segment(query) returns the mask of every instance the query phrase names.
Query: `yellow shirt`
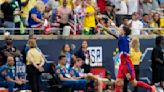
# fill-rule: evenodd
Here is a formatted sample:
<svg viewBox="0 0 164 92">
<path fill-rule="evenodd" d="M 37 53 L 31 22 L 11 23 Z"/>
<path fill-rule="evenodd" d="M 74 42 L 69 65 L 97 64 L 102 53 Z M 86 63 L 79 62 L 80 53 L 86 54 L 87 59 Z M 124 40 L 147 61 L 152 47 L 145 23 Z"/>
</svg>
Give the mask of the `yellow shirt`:
<svg viewBox="0 0 164 92">
<path fill-rule="evenodd" d="M 139 65 L 140 64 L 140 60 L 142 53 L 140 51 L 136 52 L 132 47 L 130 50 L 130 57 L 132 61 L 133 64 L 135 65 Z"/>
<path fill-rule="evenodd" d="M 21 9 L 23 12 L 21 15 L 22 17 L 27 18 L 28 18 L 29 14 L 29 11 L 35 6 L 36 0 L 29 0 L 28 4 L 26 6 L 22 6 Z M 27 0 L 21 0 L 21 2 L 25 2 Z"/>
<path fill-rule="evenodd" d="M 39 51 L 37 51 L 39 50 L 35 48 L 31 48 L 27 53 L 27 59 L 26 57 L 27 63 L 27 65 L 29 65 L 33 63 L 31 61 L 35 62 L 36 64 L 40 64 L 40 63 L 44 61 L 42 60 L 44 60 L 41 52 Z"/>
<path fill-rule="evenodd" d="M 72 8 L 72 0 L 67 0 L 67 6 L 70 8 Z M 63 2 L 63 0 L 59 0 L 60 6 L 62 6 Z"/>
<path fill-rule="evenodd" d="M 95 15 L 93 13 L 95 12 L 94 7 L 90 5 L 91 6 L 87 6 L 86 9 L 86 13 L 92 14 L 94 15 L 89 16 L 85 16 L 84 19 L 83 23 L 84 21 L 84 27 L 90 27 L 88 28 L 93 27 L 97 26 L 96 25 L 95 20 Z"/>
<path fill-rule="evenodd" d="M 2 12 L 0 8 L 0 18 L 3 18 L 4 17 Z M 5 0 L 0 0 L 0 6 L 3 2 L 4 3 Z"/>
<path fill-rule="evenodd" d="M 164 28 L 164 18 L 161 18 L 160 21 L 160 27 Z M 163 34 L 164 34 L 164 30 L 160 30 L 160 33 Z"/>
</svg>

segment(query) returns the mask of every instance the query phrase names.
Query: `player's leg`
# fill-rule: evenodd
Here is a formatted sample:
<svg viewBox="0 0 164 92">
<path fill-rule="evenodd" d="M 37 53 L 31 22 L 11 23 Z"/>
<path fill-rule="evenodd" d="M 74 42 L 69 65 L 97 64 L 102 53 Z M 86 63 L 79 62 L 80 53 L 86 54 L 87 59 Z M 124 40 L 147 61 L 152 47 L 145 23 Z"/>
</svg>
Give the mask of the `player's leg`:
<svg viewBox="0 0 164 92">
<path fill-rule="evenodd" d="M 152 92 L 156 92 L 155 89 L 155 87 L 153 86 L 151 86 L 141 81 L 137 81 L 134 79 L 135 80 L 131 80 L 130 83 L 131 85 L 135 87 L 139 87 L 148 89 Z"/>
<path fill-rule="evenodd" d="M 121 79 L 117 78 L 115 82 L 115 92 L 122 92 L 122 91 L 123 83 L 124 85 L 123 79 Z"/>
</svg>

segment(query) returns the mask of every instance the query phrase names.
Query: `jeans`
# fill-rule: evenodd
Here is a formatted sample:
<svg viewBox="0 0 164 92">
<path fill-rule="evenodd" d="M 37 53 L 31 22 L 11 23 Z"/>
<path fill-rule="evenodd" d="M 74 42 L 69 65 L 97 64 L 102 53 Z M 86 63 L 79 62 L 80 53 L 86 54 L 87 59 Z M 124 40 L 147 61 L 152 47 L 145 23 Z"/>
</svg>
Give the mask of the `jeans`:
<svg viewBox="0 0 164 92">
<path fill-rule="evenodd" d="M 15 23 L 13 22 L 8 21 L 4 21 L 4 24 L 5 28 L 15 28 Z M 14 30 L 8 30 L 7 31 L 11 33 L 9 34 L 14 34 Z"/>
<path fill-rule="evenodd" d="M 4 87 L 8 88 L 9 92 L 13 92 L 13 87 L 14 89 L 15 83 L 13 82 L 5 81 L 1 82 L 0 80 L 0 87 Z"/>
<path fill-rule="evenodd" d="M 70 87 L 74 90 L 85 89 L 86 87 L 87 81 L 84 79 L 80 79 L 78 80 L 71 80 L 61 81 L 61 84 L 66 87 Z"/>
</svg>

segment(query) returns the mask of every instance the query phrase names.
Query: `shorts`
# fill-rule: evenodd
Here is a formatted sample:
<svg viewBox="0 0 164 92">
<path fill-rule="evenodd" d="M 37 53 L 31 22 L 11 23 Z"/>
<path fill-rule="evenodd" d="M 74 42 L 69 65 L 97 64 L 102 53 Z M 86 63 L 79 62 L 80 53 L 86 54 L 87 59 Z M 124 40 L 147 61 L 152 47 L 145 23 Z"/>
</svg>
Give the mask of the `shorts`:
<svg viewBox="0 0 164 92">
<path fill-rule="evenodd" d="M 121 64 L 120 64 L 117 76 L 117 78 L 122 79 L 126 78 L 126 74 L 129 73 L 130 73 L 131 77 L 129 81 L 130 81 L 134 80 L 136 76 L 135 77 L 134 65 L 133 65 L 131 60 L 129 56 L 130 55 L 125 54 L 121 54 L 120 56 Z"/>
</svg>

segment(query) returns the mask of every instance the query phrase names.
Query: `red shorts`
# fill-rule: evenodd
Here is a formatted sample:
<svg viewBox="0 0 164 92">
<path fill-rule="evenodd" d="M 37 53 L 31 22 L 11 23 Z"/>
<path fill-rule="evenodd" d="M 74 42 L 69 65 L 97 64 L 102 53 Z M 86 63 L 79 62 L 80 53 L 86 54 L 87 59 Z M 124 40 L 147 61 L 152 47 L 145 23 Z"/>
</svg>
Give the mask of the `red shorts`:
<svg viewBox="0 0 164 92">
<path fill-rule="evenodd" d="M 126 74 L 129 73 L 130 73 L 131 77 L 132 78 L 128 81 L 131 81 L 135 79 L 135 75 L 134 66 L 132 63 L 131 59 L 130 59 L 129 55 L 125 54 L 121 54 L 120 56 L 121 64 L 120 64 L 117 76 L 117 78 L 122 79 L 126 78 Z"/>
</svg>

